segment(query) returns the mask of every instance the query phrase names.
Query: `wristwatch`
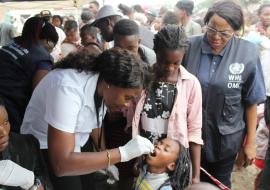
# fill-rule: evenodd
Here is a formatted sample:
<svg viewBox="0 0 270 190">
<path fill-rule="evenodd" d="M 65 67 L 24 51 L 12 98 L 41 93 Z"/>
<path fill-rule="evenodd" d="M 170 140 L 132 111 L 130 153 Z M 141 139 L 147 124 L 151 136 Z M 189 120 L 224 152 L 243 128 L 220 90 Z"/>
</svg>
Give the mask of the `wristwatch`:
<svg viewBox="0 0 270 190">
<path fill-rule="evenodd" d="M 31 190 L 37 190 L 41 185 L 42 187 L 42 184 L 39 178 L 37 177 L 35 177 L 33 186 L 28 189 Z"/>
</svg>

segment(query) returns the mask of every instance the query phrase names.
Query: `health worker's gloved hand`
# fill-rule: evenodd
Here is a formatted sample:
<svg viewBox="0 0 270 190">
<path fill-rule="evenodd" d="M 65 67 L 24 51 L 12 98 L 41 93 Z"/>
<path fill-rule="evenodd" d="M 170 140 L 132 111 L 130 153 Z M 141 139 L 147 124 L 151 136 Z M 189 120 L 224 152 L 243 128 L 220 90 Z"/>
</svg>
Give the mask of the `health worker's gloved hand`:
<svg viewBox="0 0 270 190">
<path fill-rule="evenodd" d="M 137 136 L 129 141 L 126 145 L 119 147 L 119 149 L 121 156 L 121 162 L 126 162 L 132 159 L 140 156 L 146 154 L 150 154 L 154 149 L 154 145 L 147 139 L 138 135 L 139 136 Z"/>
<path fill-rule="evenodd" d="M 18 186 L 22 188 L 23 189 L 29 189 L 34 183 L 34 173 L 20 166 L 14 162 L 13 162 L 10 160 L 1 160 L 0 163 L 0 183 L 1 185 L 12 186 Z"/>
</svg>

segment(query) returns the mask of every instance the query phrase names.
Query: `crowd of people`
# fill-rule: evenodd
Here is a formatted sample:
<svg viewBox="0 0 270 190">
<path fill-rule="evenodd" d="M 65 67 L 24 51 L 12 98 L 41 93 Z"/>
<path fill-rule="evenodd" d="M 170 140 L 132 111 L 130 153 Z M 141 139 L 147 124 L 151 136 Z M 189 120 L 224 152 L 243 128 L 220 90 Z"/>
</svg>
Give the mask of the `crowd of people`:
<svg viewBox="0 0 270 190">
<path fill-rule="evenodd" d="M 84 190 L 88 189 L 101 190 L 181 190 L 220 189 L 227 190 L 232 187 L 231 176 L 234 167 L 244 167 L 254 164 L 261 169 L 254 181 L 256 190 L 270 190 L 270 142 L 269 138 L 270 114 L 270 4 L 261 4 L 258 10 L 258 21 L 249 27 L 245 22 L 246 18 L 241 6 L 233 1 L 221 0 L 214 2 L 205 13 L 202 23 L 192 18 L 194 4 L 193 0 L 179 0 L 171 11 L 162 6 L 159 11 L 145 10 L 139 5 L 130 6 L 119 4 L 118 9 L 109 5 L 100 6 L 97 1 L 91 1 L 88 8 L 82 9 L 80 20 L 73 16 L 64 19 L 61 15 L 54 15 L 47 9 L 27 19 L 19 36 L 15 37 L 11 25 L 0 24 L 0 116 L 0 190 L 26 189 L 33 190 Z"/>
</svg>

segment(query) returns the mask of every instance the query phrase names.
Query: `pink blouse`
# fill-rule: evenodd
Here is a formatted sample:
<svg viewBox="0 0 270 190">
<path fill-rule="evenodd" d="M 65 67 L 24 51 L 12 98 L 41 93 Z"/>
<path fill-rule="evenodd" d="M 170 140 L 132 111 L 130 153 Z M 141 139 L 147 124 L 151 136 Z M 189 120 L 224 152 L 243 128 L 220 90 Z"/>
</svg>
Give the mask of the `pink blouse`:
<svg viewBox="0 0 270 190">
<path fill-rule="evenodd" d="M 201 88 L 200 84 L 198 80 L 195 76 L 191 74 L 182 66 L 180 66 L 180 75 L 177 82 L 177 96 L 169 119 L 167 135 L 168 137 L 179 141 L 187 148 L 189 147 L 189 142 L 193 142 L 197 144 L 203 144 L 202 135 L 201 128 L 202 130 L 202 99 Z M 139 134 L 140 124 L 140 118 L 143 108 L 146 96 L 144 92 L 137 104 L 135 112 L 132 123 L 132 136 L 134 137 Z"/>
</svg>

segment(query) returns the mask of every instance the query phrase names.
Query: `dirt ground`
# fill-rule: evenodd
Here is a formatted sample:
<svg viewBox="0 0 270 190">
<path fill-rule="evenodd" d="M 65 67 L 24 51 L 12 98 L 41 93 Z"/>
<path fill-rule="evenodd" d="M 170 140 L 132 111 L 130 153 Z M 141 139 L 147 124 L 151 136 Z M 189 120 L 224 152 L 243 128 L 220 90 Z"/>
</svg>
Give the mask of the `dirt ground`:
<svg viewBox="0 0 270 190">
<path fill-rule="evenodd" d="M 244 168 L 239 171 L 237 171 L 233 172 L 232 177 L 232 190 L 254 190 L 254 180 L 256 176 L 259 171 L 259 169 L 255 168 L 257 167 L 253 165 L 246 168 Z"/>
</svg>

